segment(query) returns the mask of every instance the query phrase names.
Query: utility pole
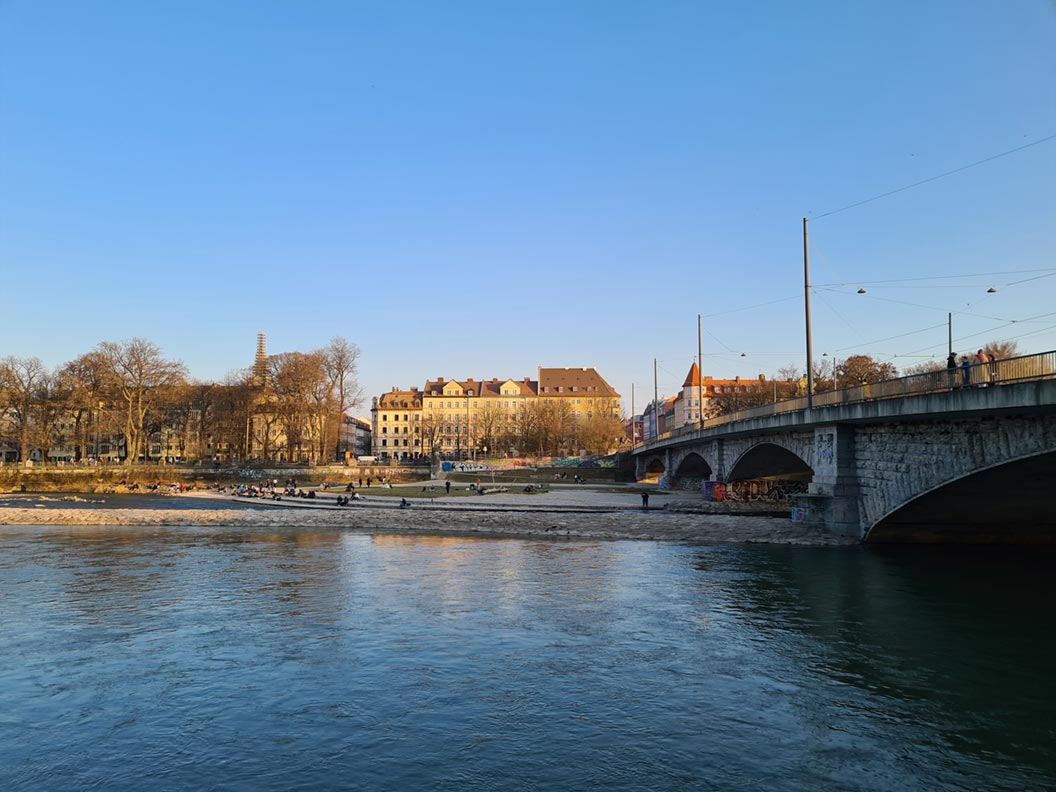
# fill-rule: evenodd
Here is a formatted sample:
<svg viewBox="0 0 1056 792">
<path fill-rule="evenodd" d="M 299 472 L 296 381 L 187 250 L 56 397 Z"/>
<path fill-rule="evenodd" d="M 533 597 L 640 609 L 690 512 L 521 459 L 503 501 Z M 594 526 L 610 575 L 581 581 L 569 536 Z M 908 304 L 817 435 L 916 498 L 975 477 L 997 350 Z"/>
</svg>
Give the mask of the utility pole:
<svg viewBox="0 0 1056 792">
<path fill-rule="evenodd" d="M 654 442 L 658 439 L 659 435 L 658 395 L 657 374 L 657 359 L 654 357 L 654 395 L 653 410 L 654 432 Z"/>
<path fill-rule="evenodd" d="M 803 248 L 804 270 L 804 295 L 806 338 L 806 350 L 807 410 L 811 412 L 813 404 L 812 342 L 809 273 L 808 236 L 808 219 L 803 217 Z"/>
<path fill-rule="evenodd" d="M 635 386 L 632 381 L 632 390 L 631 397 L 632 401 L 631 430 L 631 438 L 632 452 L 634 451 L 636 438 L 635 417 Z"/>
<path fill-rule="evenodd" d="M 701 315 L 698 313 L 698 413 L 700 430 L 704 428 L 703 408 L 703 395 L 702 372 L 702 348 L 701 325 Z"/>
<path fill-rule="evenodd" d="M 952 311 L 948 315 L 948 354 L 951 355 L 953 354 L 952 343 Z"/>
</svg>

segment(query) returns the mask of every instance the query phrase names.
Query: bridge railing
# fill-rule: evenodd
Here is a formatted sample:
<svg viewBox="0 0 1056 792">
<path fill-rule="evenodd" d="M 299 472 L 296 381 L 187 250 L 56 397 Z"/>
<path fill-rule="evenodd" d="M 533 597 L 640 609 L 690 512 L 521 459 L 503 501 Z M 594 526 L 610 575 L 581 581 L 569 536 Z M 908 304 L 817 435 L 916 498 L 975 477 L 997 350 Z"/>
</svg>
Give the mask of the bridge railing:
<svg viewBox="0 0 1056 792">
<path fill-rule="evenodd" d="M 1056 378 L 1056 351 L 1041 353 L 939 370 L 824 392 L 815 392 L 813 399 L 814 408 L 961 390 L 997 386 L 1022 382 Z M 807 406 L 807 397 L 801 396 L 705 419 L 705 428 L 723 425 L 739 421 L 805 410 Z M 647 442 L 660 442 L 698 431 L 698 425 L 690 425 L 661 435 Z"/>
</svg>

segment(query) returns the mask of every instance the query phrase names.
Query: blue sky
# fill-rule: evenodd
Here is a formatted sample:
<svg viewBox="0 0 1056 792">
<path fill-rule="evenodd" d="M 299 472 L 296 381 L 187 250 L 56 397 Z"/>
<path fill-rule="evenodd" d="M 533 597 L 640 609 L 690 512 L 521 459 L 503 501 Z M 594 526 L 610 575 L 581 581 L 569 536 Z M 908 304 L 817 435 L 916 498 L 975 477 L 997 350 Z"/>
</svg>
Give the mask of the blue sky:
<svg viewBox="0 0 1056 792">
<path fill-rule="evenodd" d="M 315 349 L 340 334 L 362 347 L 361 382 L 369 395 L 435 378 L 535 376 L 537 366 L 594 365 L 629 401 L 633 381 L 640 406 L 653 391 L 653 357 L 659 359 L 661 393 L 674 394 L 697 352 L 697 314 L 704 314 L 704 373 L 751 377 L 804 361 L 801 221 L 1056 134 L 1056 4 L 1044 0 L 827 3 L 595 2 L 65 2 L 0 1 L 0 255 L 5 315 L 0 354 L 33 355 L 58 366 L 104 340 L 147 337 L 205 381 L 251 363 L 257 331 L 267 331 L 270 352 Z M 866 353 L 906 366 L 946 351 L 946 313 L 954 312 L 955 348 L 964 352 L 992 339 L 1017 338 L 1023 352 L 1056 349 L 1056 345 L 1056 139 L 810 224 L 815 356 Z"/>
</svg>

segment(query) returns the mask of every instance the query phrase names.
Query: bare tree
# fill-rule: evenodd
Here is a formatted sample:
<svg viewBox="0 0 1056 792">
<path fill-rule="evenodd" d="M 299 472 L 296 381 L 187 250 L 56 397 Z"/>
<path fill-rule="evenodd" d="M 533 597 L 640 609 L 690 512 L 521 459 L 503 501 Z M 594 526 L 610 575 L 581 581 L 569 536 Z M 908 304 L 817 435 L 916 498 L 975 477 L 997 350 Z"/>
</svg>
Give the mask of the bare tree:
<svg viewBox="0 0 1056 792">
<path fill-rule="evenodd" d="M 997 360 L 1009 359 L 1019 355 L 1018 346 L 1017 341 L 1000 341 L 996 340 L 988 343 L 982 348 L 984 353 L 992 357 Z"/>
<path fill-rule="evenodd" d="M 63 380 L 56 374 L 47 373 L 39 379 L 34 393 L 35 409 L 35 432 L 36 444 L 40 453 L 41 461 L 46 463 L 51 458 L 51 450 L 54 445 L 65 447 L 70 439 L 61 429 L 64 424 L 63 418 L 67 408 L 69 393 Z"/>
<path fill-rule="evenodd" d="M 96 349 L 113 378 L 119 400 L 124 403 L 125 421 L 125 433 L 129 465 L 134 465 L 142 452 L 145 460 L 146 452 L 143 448 L 148 417 L 152 411 L 166 395 L 166 390 L 183 383 L 186 377 L 186 370 L 182 363 L 168 360 L 162 357 L 160 348 L 151 342 L 138 338 L 119 342 L 101 342 Z"/>
<path fill-rule="evenodd" d="M 321 351 L 308 353 L 294 352 L 272 356 L 269 361 L 274 400 L 274 409 L 278 416 L 286 437 L 287 451 L 291 460 L 315 462 L 323 454 L 324 431 L 327 413 L 331 405 L 330 386 L 325 367 L 325 357 Z"/>
<path fill-rule="evenodd" d="M 111 435 L 115 430 L 112 412 L 107 407 L 108 400 L 112 400 L 119 389 L 114 374 L 105 358 L 97 349 L 74 359 L 60 369 L 59 375 L 69 393 L 67 408 L 75 421 L 77 441 L 80 446 L 78 458 L 83 457 L 91 439 L 92 455 L 97 457 L 101 440 L 109 441 Z"/>
<path fill-rule="evenodd" d="M 471 442 L 474 447 L 481 450 L 485 448 L 497 451 L 499 438 L 503 430 L 506 414 L 500 404 L 494 399 L 483 399 L 480 408 L 476 409 L 473 414 L 471 429 Z"/>
<path fill-rule="evenodd" d="M 773 403 L 774 386 L 770 384 L 753 383 L 747 385 L 741 390 L 735 390 L 731 388 L 724 388 L 724 392 L 709 398 L 705 414 L 706 419 L 722 415 L 727 415 L 742 410 Z M 777 383 L 778 393 L 778 399 L 794 397 L 798 384 L 794 382 Z"/>
<path fill-rule="evenodd" d="M 28 465 L 30 458 L 31 444 L 39 403 L 39 392 L 42 382 L 49 374 L 40 358 L 32 357 L 25 358 L 14 356 L 8 356 L 0 360 L 0 406 L 4 407 L 14 424 L 19 438 L 21 460 L 23 465 Z"/>
<path fill-rule="evenodd" d="M 542 456 L 559 455 L 561 451 L 569 448 L 575 443 L 576 426 L 571 405 L 564 399 L 543 399 L 532 402 L 528 409 L 533 415 L 533 429 L 525 438 L 528 446 Z"/>
<path fill-rule="evenodd" d="M 578 427 L 578 436 L 579 444 L 591 454 L 606 454 L 626 440 L 626 435 L 621 418 L 612 414 L 603 412 L 594 414 L 581 421 Z"/>
<path fill-rule="evenodd" d="M 930 373 L 945 370 L 946 366 L 945 361 L 941 362 L 931 358 L 927 360 L 902 368 L 901 376 L 911 376 Z"/>
<path fill-rule="evenodd" d="M 853 386 L 866 383 L 874 383 L 894 378 L 897 374 L 897 369 L 891 362 L 880 362 L 867 355 L 853 355 L 841 361 L 837 369 L 837 376 L 841 387 Z"/>
<path fill-rule="evenodd" d="M 348 411 L 362 402 L 363 394 L 357 378 L 358 370 L 358 363 L 361 353 L 359 347 L 342 337 L 334 337 L 328 346 L 321 350 L 323 357 L 323 367 L 329 386 L 331 403 L 327 418 L 326 435 L 333 443 L 336 459 L 340 452 L 340 432 Z M 332 447 L 327 442 L 326 447 Z"/>
</svg>

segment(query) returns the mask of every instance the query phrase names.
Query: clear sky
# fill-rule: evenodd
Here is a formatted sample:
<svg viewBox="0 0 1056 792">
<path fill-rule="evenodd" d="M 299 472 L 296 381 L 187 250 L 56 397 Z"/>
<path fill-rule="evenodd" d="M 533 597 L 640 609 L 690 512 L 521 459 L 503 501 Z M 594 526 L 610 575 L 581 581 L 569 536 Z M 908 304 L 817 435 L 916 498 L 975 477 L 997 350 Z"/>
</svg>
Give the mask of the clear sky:
<svg viewBox="0 0 1056 792">
<path fill-rule="evenodd" d="M 1056 133 L 1056 4 L 1048 0 L 888 0 L 873 2 L 548 2 L 269 2 L 258 0 L 143 2 L 0 0 L 0 355 L 35 355 L 57 366 L 105 341 L 145 336 L 206 381 L 252 363 L 257 331 L 267 331 L 269 352 L 314 349 L 340 334 L 362 347 L 361 382 L 369 395 L 435 378 L 535 377 L 537 366 L 595 366 L 629 402 L 632 381 L 641 406 L 653 391 L 653 358 L 659 358 L 660 393 L 674 394 L 697 353 L 697 314 L 704 314 L 704 374 L 752 377 L 804 361 L 802 216 L 817 218 L 810 225 L 815 357 L 866 353 L 906 366 L 946 352 L 946 313 L 952 310 L 956 350 L 973 350 L 988 340 L 1017 338 L 1021 352 L 1056 349 L 1056 140 L 1037 142 Z M 1038 145 L 826 218 L 819 215 L 1030 143 Z"/>
</svg>

